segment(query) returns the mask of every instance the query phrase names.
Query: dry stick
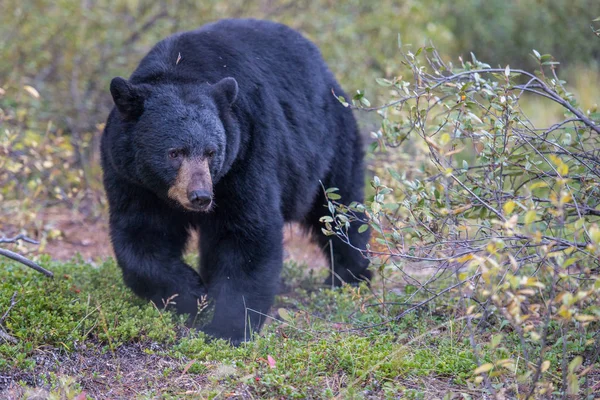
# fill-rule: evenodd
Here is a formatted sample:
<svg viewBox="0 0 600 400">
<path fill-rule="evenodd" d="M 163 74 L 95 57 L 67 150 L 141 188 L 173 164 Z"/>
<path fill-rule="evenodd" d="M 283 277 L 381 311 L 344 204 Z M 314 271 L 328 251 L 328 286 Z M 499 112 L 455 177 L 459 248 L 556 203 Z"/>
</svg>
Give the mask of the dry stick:
<svg viewBox="0 0 600 400">
<path fill-rule="evenodd" d="M 15 291 L 12 296 L 10 302 L 10 304 L 7 310 L 0 319 L 0 325 L 5 321 L 8 315 L 11 310 L 16 304 L 17 303 L 16 298 L 17 292 Z"/>
<path fill-rule="evenodd" d="M 0 243 L 13 243 L 19 240 L 22 240 L 28 243 L 35 244 L 39 244 L 39 242 L 35 240 L 30 238 L 24 234 L 20 234 L 16 236 L 11 238 L 0 238 Z"/>
<path fill-rule="evenodd" d="M 16 253 L 9 250 L 0 248 L 0 255 L 7 257 L 23 264 L 53 279 L 54 274 L 50 271 L 40 266 L 34 262 Z"/>
<path fill-rule="evenodd" d="M 10 302 L 10 304 L 8 308 L 4 314 L 0 318 L 0 339 L 2 339 L 8 342 L 15 344 L 19 341 L 10 335 L 3 330 L 1 325 L 4 322 L 12 308 L 17 304 L 16 298 L 17 292 L 15 291 L 12 296 Z"/>
</svg>

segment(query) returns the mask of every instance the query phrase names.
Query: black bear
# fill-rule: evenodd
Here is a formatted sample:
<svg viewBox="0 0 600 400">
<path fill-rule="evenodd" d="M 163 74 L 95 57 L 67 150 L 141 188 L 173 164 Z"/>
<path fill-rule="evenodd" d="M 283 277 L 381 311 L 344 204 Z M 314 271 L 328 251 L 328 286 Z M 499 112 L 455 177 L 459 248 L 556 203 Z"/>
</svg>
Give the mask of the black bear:
<svg viewBox="0 0 600 400">
<path fill-rule="evenodd" d="M 101 144 L 104 184 L 110 206 L 110 232 L 115 254 L 126 284 L 137 294 L 161 306 L 170 302 L 179 313 L 196 314 L 200 297 L 207 295 L 215 304 L 213 321 L 201 329 L 210 335 L 237 343 L 249 339 L 249 333 L 260 329 L 278 288 L 282 263 L 282 230 L 286 221 L 298 221 L 315 232 L 318 242 L 330 259 L 329 239 L 321 233 L 320 216 L 329 215 L 322 187 L 337 187 L 344 202 L 363 201 L 363 151 L 356 123 L 351 110 L 343 106 L 331 93 L 344 94 L 324 62 L 317 47 L 293 29 L 277 23 L 247 19 L 231 19 L 209 24 L 197 30 L 173 35 L 159 42 L 143 59 L 128 81 L 119 77 L 112 79 L 110 89 L 115 105 L 108 118 Z M 336 238 L 333 242 L 333 284 L 352 283 L 369 279 L 368 262 L 359 251 Z M 200 263 L 199 273 L 181 259 L 189 234 L 193 230 L 199 231 Z M 355 248 L 365 248 L 370 235 L 352 224 L 348 237 Z"/>
</svg>

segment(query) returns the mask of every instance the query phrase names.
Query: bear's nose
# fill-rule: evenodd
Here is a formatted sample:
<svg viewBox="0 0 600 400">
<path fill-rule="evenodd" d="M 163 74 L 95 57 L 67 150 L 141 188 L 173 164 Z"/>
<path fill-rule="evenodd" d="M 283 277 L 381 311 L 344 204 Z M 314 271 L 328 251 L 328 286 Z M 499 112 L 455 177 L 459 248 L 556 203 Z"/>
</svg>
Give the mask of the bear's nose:
<svg viewBox="0 0 600 400">
<path fill-rule="evenodd" d="M 201 208 L 205 208 L 209 206 L 212 200 L 210 193 L 205 190 L 195 190 L 188 193 L 188 198 L 190 202 L 194 207 Z"/>
</svg>

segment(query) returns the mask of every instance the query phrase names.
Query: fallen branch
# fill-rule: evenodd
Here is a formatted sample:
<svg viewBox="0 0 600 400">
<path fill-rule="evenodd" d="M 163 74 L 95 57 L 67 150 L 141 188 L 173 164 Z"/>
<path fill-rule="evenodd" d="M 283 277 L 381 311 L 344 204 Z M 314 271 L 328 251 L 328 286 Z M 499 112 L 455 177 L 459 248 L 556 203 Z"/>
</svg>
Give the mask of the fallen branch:
<svg viewBox="0 0 600 400">
<path fill-rule="evenodd" d="M 39 242 L 33 239 L 32 239 L 25 235 L 21 234 L 18 235 L 12 238 L 0 238 L 0 243 L 13 243 L 19 240 L 25 241 L 25 242 L 33 244 L 39 244 Z"/>
<path fill-rule="evenodd" d="M 0 255 L 4 256 L 23 264 L 53 279 L 54 274 L 50 271 L 40 266 L 36 263 L 19 254 L 6 249 L 0 248 Z M 40 243 L 24 235 L 21 234 L 17 236 L 12 238 L 0 238 L 0 243 L 13 243 L 19 240 L 34 244 L 38 244 Z"/>
<path fill-rule="evenodd" d="M 52 278 L 54 276 L 52 272 L 40 266 L 34 262 L 16 253 L 9 250 L 0 248 L 0 255 L 7 257 L 23 264 L 37 271 L 42 273 L 47 276 Z"/>
<path fill-rule="evenodd" d="M 6 319 L 8 315 L 11 310 L 16 304 L 17 303 L 16 298 L 17 292 L 15 291 L 12 296 L 10 302 L 10 304 L 7 310 L 0 319 L 0 325 L 4 324 L 3 323 Z"/>
<path fill-rule="evenodd" d="M 11 310 L 16 304 L 17 303 L 16 298 L 17 292 L 15 291 L 12 296 L 10 302 L 10 304 L 7 310 L 0 319 L 0 339 L 14 344 L 17 343 L 17 339 L 16 339 L 7 333 L 3 330 L 2 325 Z"/>
</svg>

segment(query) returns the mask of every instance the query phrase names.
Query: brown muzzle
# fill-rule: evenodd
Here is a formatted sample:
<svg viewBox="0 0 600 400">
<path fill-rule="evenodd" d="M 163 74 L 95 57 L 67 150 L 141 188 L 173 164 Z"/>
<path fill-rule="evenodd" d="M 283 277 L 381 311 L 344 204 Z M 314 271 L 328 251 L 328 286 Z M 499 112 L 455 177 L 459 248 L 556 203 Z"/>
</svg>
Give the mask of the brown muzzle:
<svg viewBox="0 0 600 400">
<path fill-rule="evenodd" d="M 181 165 L 176 179 L 174 183 L 168 191 L 168 197 L 176 201 L 187 210 L 205 212 L 211 209 L 212 203 L 212 181 L 209 167 L 207 159 L 196 158 L 198 159 L 185 159 Z"/>
</svg>

